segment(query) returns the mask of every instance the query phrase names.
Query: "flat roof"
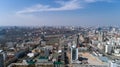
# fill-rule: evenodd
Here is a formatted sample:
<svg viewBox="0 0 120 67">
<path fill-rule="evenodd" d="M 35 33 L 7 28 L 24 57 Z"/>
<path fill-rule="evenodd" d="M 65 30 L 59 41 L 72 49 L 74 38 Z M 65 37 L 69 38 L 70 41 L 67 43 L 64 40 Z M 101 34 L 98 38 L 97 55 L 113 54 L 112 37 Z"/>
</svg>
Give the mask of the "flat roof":
<svg viewBox="0 0 120 67">
<path fill-rule="evenodd" d="M 85 53 L 82 52 L 78 53 L 82 55 L 82 57 L 88 58 L 88 62 L 89 64 L 98 65 L 102 65 L 103 64 L 104 66 L 105 62 L 103 62 L 98 58 L 94 56 L 88 52 L 83 52 Z"/>
</svg>

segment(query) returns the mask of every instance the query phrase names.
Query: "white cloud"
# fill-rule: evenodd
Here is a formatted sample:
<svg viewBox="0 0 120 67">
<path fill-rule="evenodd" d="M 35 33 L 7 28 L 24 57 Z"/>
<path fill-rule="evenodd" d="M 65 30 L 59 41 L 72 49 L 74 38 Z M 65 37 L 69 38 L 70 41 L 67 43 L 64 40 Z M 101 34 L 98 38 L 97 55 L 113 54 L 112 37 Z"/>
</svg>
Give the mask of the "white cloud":
<svg viewBox="0 0 120 67">
<path fill-rule="evenodd" d="M 90 3 L 103 1 L 104 2 L 111 2 L 113 0 L 84 0 L 85 2 Z"/>
<path fill-rule="evenodd" d="M 38 4 L 31 7 L 28 7 L 28 8 L 15 12 L 18 14 L 32 13 L 36 12 L 49 11 L 60 11 L 71 10 L 75 10 L 83 8 L 82 4 L 93 3 L 99 1 L 107 1 L 107 2 L 111 0 L 71 0 L 65 1 L 61 0 L 57 0 L 54 2 L 60 5 L 60 7 L 53 7 L 49 5 L 46 5 Z"/>
<path fill-rule="evenodd" d="M 96 2 L 96 0 L 85 0 L 85 2 L 91 3 L 92 2 Z"/>
<path fill-rule="evenodd" d="M 43 5 L 39 4 L 34 6 L 33 6 L 29 8 L 27 8 L 23 10 L 17 12 L 18 14 L 25 13 L 30 13 L 34 12 L 45 11 L 49 9 L 51 7 L 48 5 Z"/>
<path fill-rule="evenodd" d="M 61 0 L 60 2 L 60 0 L 55 2 L 57 3 L 61 6 L 59 7 L 52 7 L 49 5 L 44 5 L 38 4 L 36 5 L 25 9 L 17 12 L 18 14 L 25 13 L 31 13 L 35 12 L 48 11 L 57 11 L 70 10 L 75 10 L 83 7 L 80 6 L 80 2 L 77 0 L 71 0 L 66 2 Z"/>
</svg>

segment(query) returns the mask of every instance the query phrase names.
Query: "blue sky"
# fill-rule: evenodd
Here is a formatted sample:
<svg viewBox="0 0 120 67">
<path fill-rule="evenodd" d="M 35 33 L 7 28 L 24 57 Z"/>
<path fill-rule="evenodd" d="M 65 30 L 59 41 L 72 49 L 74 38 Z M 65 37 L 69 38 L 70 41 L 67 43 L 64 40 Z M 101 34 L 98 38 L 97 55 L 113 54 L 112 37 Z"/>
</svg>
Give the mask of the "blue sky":
<svg viewBox="0 0 120 67">
<path fill-rule="evenodd" d="M 85 26 L 94 26 L 99 25 L 103 26 L 114 25 L 120 25 L 120 1 L 118 0 L 1 0 L 0 3 L 0 26 L 39 26 L 46 25 L 50 26 L 54 25 L 64 25 Z"/>
</svg>

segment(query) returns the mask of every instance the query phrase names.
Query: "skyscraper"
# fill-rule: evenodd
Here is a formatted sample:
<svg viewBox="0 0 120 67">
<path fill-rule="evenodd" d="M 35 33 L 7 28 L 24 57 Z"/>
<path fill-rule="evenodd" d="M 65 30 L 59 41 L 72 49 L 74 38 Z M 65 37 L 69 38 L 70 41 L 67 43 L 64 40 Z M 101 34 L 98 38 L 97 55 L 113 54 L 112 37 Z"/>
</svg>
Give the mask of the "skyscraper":
<svg viewBox="0 0 120 67">
<path fill-rule="evenodd" d="M 77 36 L 77 47 L 79 47 L 79 33 Z"/>
<path fill-rule="evenodd" d="M 4 67 L 4 61 L 3 56 L 4 55 L 0 54 L 0 67 Z"/>
<path fill-rule="evenodd" d="M 74 44 L 71 48 L 71 62 L 78 60 L 78 49 Z"/>
</svg>

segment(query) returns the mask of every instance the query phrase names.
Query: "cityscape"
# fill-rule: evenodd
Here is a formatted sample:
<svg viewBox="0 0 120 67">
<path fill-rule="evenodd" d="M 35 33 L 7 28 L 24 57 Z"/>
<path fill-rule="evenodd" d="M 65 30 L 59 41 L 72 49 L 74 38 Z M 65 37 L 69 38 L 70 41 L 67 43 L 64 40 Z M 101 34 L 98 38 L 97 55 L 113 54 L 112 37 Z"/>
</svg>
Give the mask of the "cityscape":
<svg viewBox="0 0 120 67">
<path fill-rule="evenodd" d="M 120 67 L 120 1 L 118 0 L 1 0 L 0 3 L 0 67 Z"/>
<path fill-rule="evenodd" d="M 70 26 L 50 27 L 46 26 L 40 27 L 18 27 L 14 26 L 16 27 L 0 27 L 0 63 L 0 67 L 119 67 L 120 65 L 120 28 L 114 27 L 74 27 Z"/>
</svg>

